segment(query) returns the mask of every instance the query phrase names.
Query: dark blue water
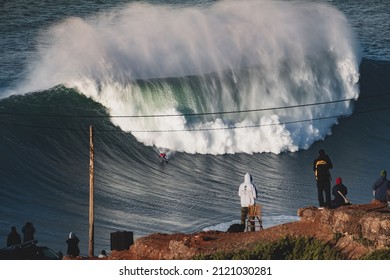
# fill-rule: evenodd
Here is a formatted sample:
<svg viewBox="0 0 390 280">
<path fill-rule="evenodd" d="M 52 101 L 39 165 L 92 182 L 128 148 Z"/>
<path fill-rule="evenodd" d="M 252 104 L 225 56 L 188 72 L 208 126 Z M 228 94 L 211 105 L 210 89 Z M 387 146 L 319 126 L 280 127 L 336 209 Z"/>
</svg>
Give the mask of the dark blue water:
<svg viewBox="0 0 390 280">
<path fill-rule="evenodd" d="M 34 222 L 39 243 L 64 252 L 67 235 L 73 230 L 80 237 L 82 254 L 88 253 L 89 156 L 89 126 L 93 124 L 95 132 L 95 248 L 110 250 L 109 233 L 118 230 L 131 230 L 137 237 L 156 232 L 194 232 L 206 229 L 225 230 L 230 224 L 239 220 L 240 209 L 237 191 L 245 173 L 250 171 L 259 190 L 259 203 L 264 205 L 264 227 L 296 219 L 297 208 L 317 204 L 315 183 L 311 165 L 320 147 L 328 152 L 334 164 L 333 178 L 340 176 L 349 188 L 349 198 L 354 203 L 368 203 L 371 199 L 370 186 L 381 170 L 388 168 L 388 117 L 390 57 L 387 39 L 389 16 L 387 1 L 376 1 L 367 6 L 365 1 L 306 1 L 316 3 L 321 2 L 321 6 L 303 6 L 282 2 L 276 5 L 264 4 L 273 17 L 273 32 L 268 32 L 267 21 L 256 15 L 257 3 L 244 1 L 234 10 L 229 3 L 215 5 L 213 1 L 186 1 L 184 7 L 171 1 L 155 1 L 148 5 L 126 1 L 67 1 L 54 5 L 50 1 L 35 3 L 20 0 L 0 3 L 0 106 L 0 236 L 6 237 L 13 224 L 20 230 L 26 221 Z M 294 34 L 319 17 L 327 28 L 320 33 L 317 27 L 309 27 L 300 39 L 291 41 L 288 34 Z M 276 108 L 351 98 L 355 101 L 283 109 L 244 111 L 249 109 Z M 161 165 L 155 155 L 160 149 L 169 151 L 169 165 Z M 285 17 L 292 26 L 286 33 Z M 219 35 L 221 30 L 231 32 L 230 36 Z M 158 114 L 166 117 L 133 117 Z M 227 114 L 204 114 L 211 112 L 236 112 Z M 308 17 L 297 18 L 303 10 Z M 148 12 L 147 22 L 141 12 Z"/>
</svg>

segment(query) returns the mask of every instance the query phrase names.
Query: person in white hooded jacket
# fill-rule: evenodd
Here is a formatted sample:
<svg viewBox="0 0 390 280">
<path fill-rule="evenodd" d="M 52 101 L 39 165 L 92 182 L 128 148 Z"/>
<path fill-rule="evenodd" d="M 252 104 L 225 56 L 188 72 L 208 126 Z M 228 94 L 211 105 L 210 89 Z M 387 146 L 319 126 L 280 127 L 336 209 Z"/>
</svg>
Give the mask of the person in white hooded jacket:
<svg viewBox="0 0 390 280">
<path fill-rule="evenodd" d="M 241 205 L 241 225 L 244 225 L 248 214 L 248 207 L 255 204 L 255 200 L 257 197 L 257 193 L 255 185 L 252 182 L 252 176 L 248 173 L 247 172 L 244 176 L 244 182 L 239 186 L 238 195 L 240 197 Z"/>
</svg>

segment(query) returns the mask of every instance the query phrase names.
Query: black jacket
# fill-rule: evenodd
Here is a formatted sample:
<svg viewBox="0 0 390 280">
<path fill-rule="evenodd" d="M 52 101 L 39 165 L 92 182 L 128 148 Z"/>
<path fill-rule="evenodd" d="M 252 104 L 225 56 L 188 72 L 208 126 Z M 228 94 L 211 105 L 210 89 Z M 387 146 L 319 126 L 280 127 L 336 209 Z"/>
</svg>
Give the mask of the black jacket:
<svg viewBox="0 0 390 280">
<path fill-rule="evenodd" d="M 332 202 L 332 207 L 336 208 L 337 207 L 347 204 L 342 196 L 346 197 L 347 193 L 347 188 L 346 186 L 342 184 L 337 184 L 339 185 L 334 185 L 332 189 L 332 193 L 334 196 L 335 197 L 333 201 Z M 341 192 L 342 195 L 340 195 Z"/>
<path fill-rule="evenodd" d="M 66 240 L 67 245 L 68 243 L 67 253 L 69 256 L 73 256 L 74 257 L 79 256 L 80 252 L 78 245 L 79 241 L 79 240 L 76 236 L 75 238 L 69 239 Z"/>
<path fill-rule="evenodd" d="M 333 168 L 332 162 L 331 161 L 328 155 L 322 155 L 324 156 L 319 156 L 314 160 L 313 165 L 313 170 L 315 174 L 317 182 L 318 181 L 325 181 L 330 180 L 331 176 L 329 170 Z"/>
<path fill-rule="evenodd" d="M 16 232 L 12 232 L 8 235 L 7 240 L 7 247 L 20 244 L 21 242 L 21 236 Z"/>
</svg>

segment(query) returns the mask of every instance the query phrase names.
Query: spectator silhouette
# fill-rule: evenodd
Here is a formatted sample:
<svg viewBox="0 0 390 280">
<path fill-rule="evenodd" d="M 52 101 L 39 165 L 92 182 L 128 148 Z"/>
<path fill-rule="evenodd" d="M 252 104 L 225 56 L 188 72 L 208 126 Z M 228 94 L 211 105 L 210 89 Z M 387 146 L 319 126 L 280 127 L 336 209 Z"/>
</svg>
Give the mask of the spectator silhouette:
<svg viewBox="0 0 390 280">
<path fill-rule="evenodd" d="M 23 238 L 23 242 L 26 242 L 34 240 L 35 229 L 32 223 L 30 222 L 25 222 L 27 223 L 23 226 L 22 231 L 24 236 Z"/>
<path fill-rule="evenodd" d="M 107 256 L 106 251 L 105 250 L 101 250 L 100 254 L 99 254 L 98 258 L 106 258 Z"/>
<path fill-rule="evenodd" d="M 331 207 L 331 191 L 330 187 L 331 181 L 330 169 L 332 169 L 333 165 L 331 160 L 329 156 L 324 152 L 326 150 L 320 149 L 318 153 L 318 157 L 314 160 L 313 165 L 313 171 L 314 171 L 317 184 L 318 198 L 320 208 L 325 207 Z M 325 194 L 325 202 L 324 199 L 324 192 Z"/>
<path fill-rule="evenodd" d="M 350 203 L 346 198 L 347 192 L 348 194 L 347 187 L 343 184 L 341 176 L 336 178 L 336 183 L 333 187 L 332 189 L 332 193 L 334 196 L 334 200 L 331 201 L 331 207 L 333 208 L 337 208 L 344 205 L 349 205 Z"/>
<path fill-rule="evenodd" d="M 67 255 L 70 257 L 75 257 L 79 256 L 80 252 L 78 245 L 79 241 L 79 240 L 75 233 L 73 232 L 72 231 L 69 235 L 69 237 L 66 241 L 66 242 L 68 245 L 67 251 Z"/>
<path fill-rule="evenodd" d="M 387 178 L 387 174 L 386 170 L 382 170 L 378 179 L 376 180 L 372 186 L 373 193 L 374 199 L 379 201 L 381 202 L 385 202 L 385 204 L 388 200 L 387 193 L 388 190 L 390 190 L 390 182 Z"/>
<path fill-rule="evenodd" d="M 15 226 L 12 226 L 11 228 L 11 232 L 9 234 L 7 238 L 7 247 L 8 247 L 20 244 L 21 242 L 21 237 L 17 231 Z"/>
</svg>

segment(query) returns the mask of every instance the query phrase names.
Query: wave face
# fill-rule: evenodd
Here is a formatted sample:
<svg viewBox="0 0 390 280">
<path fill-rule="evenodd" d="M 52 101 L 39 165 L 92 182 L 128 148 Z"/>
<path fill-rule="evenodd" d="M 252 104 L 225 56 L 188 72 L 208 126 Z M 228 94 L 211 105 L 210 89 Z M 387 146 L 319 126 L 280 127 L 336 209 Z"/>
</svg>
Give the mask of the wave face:
<svg viewBox="0 0 390 280">
<path fill-rule="evenodd" d="M 332 126 L 337 123 L 337 116 L 352 114 L 353 108 L 350 102 L 333 103 L 324 105 L 250 112 L 244 111 L 265 108 L 272 108 L 345 99 L 357 99 L 359 95 L 358 87 L 360 55 L 359 47 L 344 15 L 333 7 L 323 4 L 244 0 L 246 1 L 219 1 L 206 7 L 174 7 L 137 3 L 130 4 L 119 10 L 112 10 L 87 19 L 69 18 L 43 32 L 40 41 L 40 57 L 34 65 L 27 80 L 17 90 L 23 92 L 49 88 L 61 84 L 74 88 L 108 108 L 112 121 L 124 131 L 130 132 L 143 144 L 194 154 L 260 153 L 265 152 L 277 153 L 306 149 L 316 141 L 331 133 Z M 115 116 L 142 116 L 146 115 L 176 115 L 172 117 L 120 117 Z M 232 112 L 238 113 L 208 115 L 212 112 Z"/>
<path fill-rule="evenodd" d="M 360 70 L 362 76 L 360 81 L 361 95 L 356 102 L 354 114 L 348 118 L 340 119 L 331 136 L 322 141 L 313 144 L 309 149 L 291 153 L 275 154 L 271 153 L 212 155 L 191 154 L 177 152 L 172 155 L 168 165 L 161 165 L 153 148 L 144 145 L 112 123 L 105 107 L 74 90 L 61 86 L 30 94 L 13 96 L 0 100 L 0 113 L 9 112 L 14 114 L 2 114 L 0 125 L 0 195 L 3 199 L 0 205 L 0 236 L 6 236 L 10 227 L 15 224 L 19 230 L 26 221 L 32 221 L 37 229 L 37 239 L 51 248 L 66 252 L 66 236 L 72 231 L 79 234 L 82 253 L 88 252 L 89 150 L 89 126 L 93 125 L 95 129 L 95 235 L 96 249 L 110 249 L 110 233 L 119 230 L 130 230 L 138 237 L 153 233 L 194 232 L 204 229 L 226 230 L 229 225 L 239 220 L 240 209 L 237 191 L 245 173 L 250 171 L 260 194 L 257 202 L 264 206 L 264 225 L 268 227 L 282 222 L 296 220 L 297 208 L 318 204 L 311 164 L 319 148 L 325 148 L 334 163 L 333 178 L 341 176 L 348 189 L 348 197 L 354 204 L 367 203 L 371 198 L 371 185 L 381 170 L 388 166 L 387 145 L 389 123 L 387 105 L 390 96 L 376 96 L 388 92 L 390 68 L 389 62 L 363 60 Z"/>
</svg>

